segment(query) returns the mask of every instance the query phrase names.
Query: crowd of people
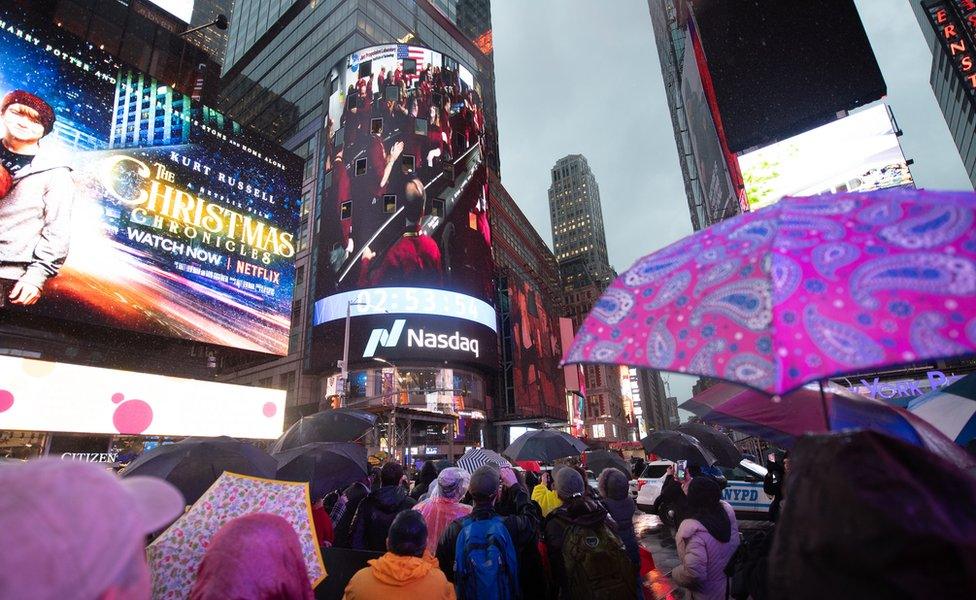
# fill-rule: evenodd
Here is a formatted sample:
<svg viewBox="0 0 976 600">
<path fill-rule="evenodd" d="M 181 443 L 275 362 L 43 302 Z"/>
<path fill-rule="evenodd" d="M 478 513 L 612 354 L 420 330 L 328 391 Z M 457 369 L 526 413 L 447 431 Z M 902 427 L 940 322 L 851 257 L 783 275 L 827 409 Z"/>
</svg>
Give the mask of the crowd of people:
<svg viewBox="0 0 976 600">
<path fill-rule="evenodd" d="M 734 511 L 722 498 L 722 480 L 698 469 L 669 473 L 658 511 L 673 533 L 679 564 L 664 577 L 685 589 L 692 600 L 851 597 L 845 590 L 858 590 L 856 597 L 967 597 L 976 568 L 974 557 L 976 481 L 946 462 L 909 444 L 872 432 L 810 438 L 795 448 L 798 468 L 791 466 L 792 457 L 778 456 L 765 485 L 778 500 L 774 534 L 742 542 Z M 423 467 L 413 485 L 400 464 L 389 461 L 365 478 L 316 501 L 312 517 L 320 545 L 359 553 L 364 565 L 336 592 L 348 599 L 438 598 L 485 599 L 607 599 L 644 597 L 640 571 L 641 551 L 633 524 L 634 502 L 628 491 L 628 475 L 613 468 L 604 469 L 592 487 L 583 468 L 566 464 L 540 476 L 491 463 L 470 473 L 450 465 Z M 0 469 L 0 598 L 63 599 L 149 599 L 154 573 L 146 560 L 145 543 L 179 517 L 185 508 L 181 494 L 165 480 L 145 477 L 119 478 L 94 464 L 43 458 Z M 300 540 L 293 525 L 280 516 L 257 512 L 226 521 L 210 538 L 198 540 L 203 552 L 191 586 L 171 597 L 211 600 L 230 597 L 239 600 L 308 599 L 315 597 Z M 892 503 L 886 491 L 907 490 L 899 503 Z"/>
</svg>

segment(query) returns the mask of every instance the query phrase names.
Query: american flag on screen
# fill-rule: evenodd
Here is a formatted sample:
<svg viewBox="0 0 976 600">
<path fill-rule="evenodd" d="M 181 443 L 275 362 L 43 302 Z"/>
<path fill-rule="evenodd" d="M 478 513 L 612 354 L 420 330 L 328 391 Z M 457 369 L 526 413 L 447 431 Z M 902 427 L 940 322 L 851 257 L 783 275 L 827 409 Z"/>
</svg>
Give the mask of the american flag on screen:
<svg viewBox="0 0 976 600">
<path fill-rule="evenodd" d="M 417 73 L 413 74 L 403 74 L 408 83 L 419 77 L 419 72 L 428 61 L 426 49 L 418 47 L 406 45 L 397 45 L 397 60 L 412 59 L 417 62 Z"/>
</svg>

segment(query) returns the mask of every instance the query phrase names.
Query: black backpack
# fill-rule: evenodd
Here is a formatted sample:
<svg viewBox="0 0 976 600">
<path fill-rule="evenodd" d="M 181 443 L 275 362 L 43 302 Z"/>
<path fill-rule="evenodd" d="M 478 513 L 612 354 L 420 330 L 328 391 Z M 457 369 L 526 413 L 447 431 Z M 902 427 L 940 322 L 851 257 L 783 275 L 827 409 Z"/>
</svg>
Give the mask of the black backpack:
<svg viewBox="0 0 976 600">
<path fill-rule="evenodd" d="M 755 598 L 765 598 L 765 590 L 755 590 L 752 582 L 756 580 L 753 575 L 760 563 L 768 556 L 772 539 L 772 532 L 759 531 L 747 540 L 743 540 L 727 564 L 724 571 L 729 580 L 728 584 L 729 596 L 736 600 L 745 600 L 751 595 Z"/>
</svg>

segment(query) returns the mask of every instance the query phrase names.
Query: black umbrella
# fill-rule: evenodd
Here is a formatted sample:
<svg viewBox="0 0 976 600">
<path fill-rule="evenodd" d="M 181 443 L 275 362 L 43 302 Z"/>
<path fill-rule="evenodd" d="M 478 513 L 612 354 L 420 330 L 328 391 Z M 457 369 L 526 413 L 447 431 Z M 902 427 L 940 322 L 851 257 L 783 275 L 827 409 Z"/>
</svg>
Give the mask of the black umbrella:
<svg viewBox="0 0 976 600">
<path fill-rule="evenodd" d="M 316 413 L 310 416 L 304 417 L 290 427 L 272 446 L 271 453 L 275 454 L 307 444 L 321 442 L 352 442 L 357 440 L 374 426 L 377 419 L 376 415 L 361 410 L 341 408 Z"/>
<path fill-rule="evenodd" d="M 587 445 L 577 438 L 558 430 L 540 430 L 528 432 L 520 436 L 502 453 L 513 460 L 535 460 L 545 462 L 551 462 L 557 459 L 572 456 L 577 456 L 587 449 Z"/>
<path fill-rule="evenodd" d="M 187 504 L 193 504 L 216 480 L 224 471 L 265 478 L 274 478 L 277 466 L 275 460 L 263 450 L 251 444 L 223 436 L 215 438 L 205 438 L 191 437 L 176 443 L 163 445 L 146 452 L 131 462 L 121 473 L 121 477 L 136 476 L 153 476 L 167 480 L 181 491 Z"/>
<path fill-rule="evenodd" d="M 603 471 L 608 468 L 616 468 L 625 474 L 629 480 L 632 476 L 630 467 L 626 461 L 619 455 L 613 452 L 606 450 L 595 450 L 586 452 L 584 456 L 586 468 L 598 476 Z"/>
<path fill-rule="evenodd" d="M 716 457 L 718 465 L 732 469 L 739 465 L 742 458 L 741 452 L 727 435 L 706 425 L 698 423 L 685 423 L 676 429 L 695 438 Z"/>
<path fill-rule="evenodd" d="M 273 456 L 278 464 L 277 479 L 291 481 L 309 482 L 312 499 L 320 498 L 337 489 L 343 489 L 354 482 L 363 478 L 367 473 L 366 447 L 355 443 L 327 443 L 319 442 L 284 451 Z"/>
<path fill-rule="evenodd" d="M 676 431 L 657 431 L 642 439 L 641 443 L 647 453 L 654 454 L 671 461 L 686 460 L 689 465 L 708 466 L 715 464 L 717 460 L 713 454 L 709 451 L 695 438 L 687 434 Z"/>
</svg>

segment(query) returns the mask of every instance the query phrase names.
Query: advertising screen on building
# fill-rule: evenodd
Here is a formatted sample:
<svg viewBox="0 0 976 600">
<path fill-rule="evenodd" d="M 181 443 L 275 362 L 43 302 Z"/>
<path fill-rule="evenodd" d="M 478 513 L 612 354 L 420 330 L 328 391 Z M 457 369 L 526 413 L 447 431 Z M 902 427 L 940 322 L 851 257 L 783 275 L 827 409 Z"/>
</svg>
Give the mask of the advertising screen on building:
<svg viewBox="0 0 976 600">
<path fill-rule="evenodd" d="M 233 437 L 259 439 L 274 439 L 282 433 L 286 391 L 218 383 L 6 356 L 0 356 L 0 430 L 86 433 L 118 435 Z"/>
<path fill-rule="evenodd" d="M 914 187 L 913 179 L 899 144 L 887 106 L 882 104 L 862 111 L 761 149 L 740 156 L 739 160 L 750 208 L 755 209 L 773 204 L 785 196 L 814 195 L 822 193 L 867 191 L 893 187 Z"/>
<path fill-rule="evenodd" d="M 188 23 L 191 21 L 194 4 L 194 0 L 148 0 L 153 4 L 159 7 L 167 12 Z"/>
<path fill-rule="evenodd" d="M 426 352 L 417 348 L 438 350 L 437 358 L 487 362 L 496 361 L 493 267 L 487 209 L 487 181 L 483 158 L 484 122 L 481 85 L 469 70 L 452 58 L 422 47 L 392 44 L 362 49 L 338 63 L 327 78 L 329 108 L 323 142 L 324 175 L 319 193 L 322 218 L 317 244 L 316 299 L 313 320 L 317 368 L 335 368 L 347 309 L 356 320 L 355 330 L 386 331 L 385 343 L 370 347 L 351 345 L 350 363 L 393 356 L 399 326 L 404 330 L 399 356 L 422 358 Z M 477 354 L 460 348 L 461 342 L 440 344 L 440 336 L 457 340 L 454 335 L 479 342 Z M 407 344 L 410 330 L 434 336 L 433 342 Z"/>
<path fill-rule="evenodd" d="M 530 416 L 546 416 L 562 420 L 566 418 L 565 401 L 565 388 L 559 367 L 562 352 L 560 343 L 557 317 L 554 310 L 546 310 L 546 304 L 539 291 L 513 273 L 508 275 L 509 300 L 511 308 L 510 319 L 512 329 L 513 359 L 513 383 L 516 414 Z"/>
<path fill-rule="evenodd" d="M 53 317 L 276 354 L 287 353 L 302 172 L 301 159 L 244 131 L 240 125 L 185 95 L 113 60 L 110 56 L 58 29 L 32 27 L 0 14 L 0 88 L 3 144 L 0 177 L 0 311 L 26 311 Z"/>
<path fill-rule="evenodd" d="M 886 86 L 854 0 L 808 0 L 801 2 L 784 2 L 780 0 L 698 0 L 690 2 L 705 54 L 723 124 L 726 141 L 731 151 L 737 153 L 781 140 L 834 119 L 837 112 L 856 108 L 878 100 L 886 94 Z"/>
</svg>

